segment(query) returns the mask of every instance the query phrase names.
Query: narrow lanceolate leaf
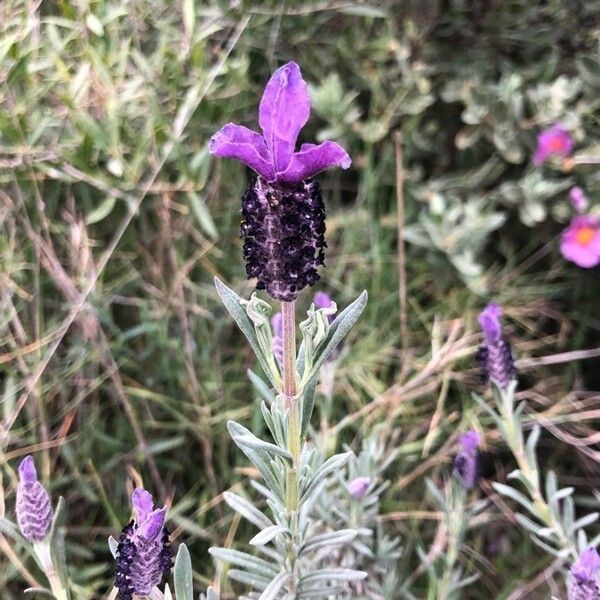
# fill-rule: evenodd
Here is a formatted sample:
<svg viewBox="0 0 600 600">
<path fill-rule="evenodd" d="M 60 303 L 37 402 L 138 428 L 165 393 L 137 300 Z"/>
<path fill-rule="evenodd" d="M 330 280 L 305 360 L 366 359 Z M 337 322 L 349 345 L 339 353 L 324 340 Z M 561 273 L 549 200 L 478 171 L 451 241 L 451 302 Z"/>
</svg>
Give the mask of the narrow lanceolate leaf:
<svg viewBox="0 0 600 600">
<path fill-rule="evenodd" d="M 529 511 L 535 514 L 535 508 L 532 502 L 523 494 L 511 487 L 500 483 L 494 482 L 492 485 L 494 489 L 502 495 L 506 496 L 514 500 Z"/>
<path fill-rule="evenodd" d="M 165 584 L 164 595 L 164 600 L 173 600 L 173 598 L 172 594 L 170 590 L 169 583 Z"/>
<path fill-rule="evenodd" d="M 286 572 L 281 572 L 273 579 L 261 595 L 259 600 L 275 600 L 277 597 L 279 592 L 282 588 L 287 582 L 290 576 L 290 574 Z"/>
<path fill-rule="evenodd" d="M 250 540 L 249 544 L 256 546 L 261 546 L 266 544 L 276 537 L 278 534 L 288 532 L 290 531 L 285 527 L 277 525 L 273 525 L 266 528 L 260 532 Z"/>
<path fill-rule="evenodd" d="M 314 409 L 316 390 L 318 378 L 315 374 L 305 385 L 302 397 L 302 412 L 301 435 L 302 440 L 306 437 L 310 423 L 311 417 Z"/>
<path fill-rule="evenodd" d="M 230 569 L 227 573 L 228 577 L 233 580 L 244 584 L 262 592 L 269 584 L 271 580 L 271 577 L 245 571 L 238 569 Z"/>
<path fill-rule="evenodd" d="M 291 453 L 285 449 L 271 443 L 261 440 L 252 434 L 248 435 L 232 436 L 233 441 L 239 446 L 244 446 L 259 451 L 266 452 L 272 455 L 281 457 L 289 460 L 293 460 Z"/>
<path fill-rule="evenodd" d="M 365 308 L 368 299 L 368 295 L 365 289 L 357 299 L 338 315 L 331 325 L 326 339 L 316 357 L 310 374 L 303 374 L 306 380 L 311 378 L 319 369 L 347 334 L 358 319 Z"/>
<path fill-rule="evenodd" d="M 247 339 L 255 353 L 264 372 L 269 379 L 274 388 L 279 384 L 273 379 L 273 375 L 263 354 L 253 325 L 246 312 L 241 304 L 241 299 L 236 293 L 215 277 L 215 285 L 218 293 L 225 307 L 231 315 L 240 329 Z"/>
<path fill-rule="evenodd" d="M 113 536 L 109 536 L 108 541 L 109 548 L 113 558 L 116 558 L 118 546 L 118 542 L 117 541 Z"/>
<path fill-rule="evenodd" d="M 213 590 L 214 589 L 209 587 L 207 591 L 206 600 L 219 600 L 219 595 Z"/>
<path fill-rule="evenodd" d="M 272 521 L 251 503 L 247 500 L 237 495 L 230 492 L 224 492 L 223 496 L 225 501 L 230 507 L 256 526 L 260 529 L 264 529 L 272 526 L 273 525 Z"/>
<path fill-rule="evenodd" d="M 328 583 L 332 581 L 356 581 L 365 579 L 368 574 L 364 571 L 340 568 L 338 569 L 325 569 L 317 570 L 301 578 L 301 587 L 313 585 L 319 583 Z"/>
<path fill-rule="evenodd" d="M 266 561 L 243 552 L 227 548 L 211 547 L 208 552 L 215 558 L 257 573 L 271 580 L 278 572 L 274 565 Z"/>
<path fill-rule="evenodd" d="M 67 566 L 65 544 L 65 535 L 64 526 L 66 518 L 66 504 L 64 498 L 60 496 L 57 503 L 53 520 L 48 538 L 50 550 L 50 554 L 61 583 L 66 592 L 67 600 L 71 598 L 68 583 Z"/>
<path fill-rule="evenodd" d="M 185 544 L 181 544 L 178 550 L 174 570 L 174 587 L 176 596 L 176 600 L 194 600 L 193 595 L 193 579 L 191 558 L 188 550 Z"/>
<path fill-rule="evenodd" d="M 351 452 L 335 455 L 334 455 L 324 463 L 308 481 L 306 488 L 302 494 L 301 503 L 307 502 L 312 493 L 323 480 L 332 473 L 345 465 L 352 454 Z"/>
<path fill-rule="evenodd" d="M 335 532 L 327 533 L 315 536 L 311 538 L 303 544 L 299 552 L 302 553 L 314 551 L 320 548 L 332 546 L 349 543 L 355 539 L 359 531 L 352 529 L 346 529 Z"/>
</svg>

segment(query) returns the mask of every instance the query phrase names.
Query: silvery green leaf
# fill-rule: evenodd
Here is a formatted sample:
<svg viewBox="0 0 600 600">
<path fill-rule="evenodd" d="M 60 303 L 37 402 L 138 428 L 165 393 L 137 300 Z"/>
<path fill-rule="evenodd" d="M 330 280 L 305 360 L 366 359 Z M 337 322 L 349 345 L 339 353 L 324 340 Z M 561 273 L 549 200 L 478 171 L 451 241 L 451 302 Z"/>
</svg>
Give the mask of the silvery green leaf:
<svg viewBox="0 0 600 600">
<path fill-rule="evenodd" d="M 568 497 L 573 494 L 575 487 L 567 487 L 559 490 L 549 499 L 550 502 L 555 503 Z"/>
<path fill-rule="evenodd" d="M 64 499 L 61 495 L 58 500 L 48 538 L 51 559 L 56 570 L 63 588 L 66 592 L 67 598 L 66 600 L 70 600 L 70 593 L 68 583 L 66 556 L 64 534 L 64 525 L 66 514 L 66 504 Z"/>
<path fill-rule="evenodd" d="M 226 575 L 231 579 L 250 586 L 260 591 L 264 590 L 268 585 L 272 579 L 272 577 L 270 577 L 237 569 L 229 569 Z"/>
<path fill-rule="evenodd" d="M 584 528 L 593 523 L 598 519 L 599 513 L 597 512 L 593 512 L 578 519 L 573 522 L 567 530 L 567 535 L 570 536 L 578 530 Z"/>
<path fill-rule="evenodd" d="M 248 435 L 232 435 L 233 440 L 239 447 L 243 446 L 284 458 L 292 461 L 293 457 L 289 451 L 274 444 L 262 440 L 252 434 Z"/>
<path fill-rule="evenodd" d="M 301 438 L 304 439 L 307 435 L 310 424 L 311 417 L 314 409 L 316 391 L 318 379 L 316 375 L 308 380 L 304 387 L 302 398 L 302 413 L 301 434 Z"/>
<path fill-rule="evenodd" d="M 547 538 L 550 537 L 553 531 L 551 528 L 547 528 L 534 522 L 530 519 L 524 515 L 520 513 L 516 513 L 515 517 L 518 523 L 532 533 L 538 536 Z"/>
<path fill-rule="evenodd" d="M 173 598 L 168 582 L 166 585 L 165 583 L 164 596 L 164 600 L 173 600 Z"/>
<path fill-rule="evenodd" d="M 502 495 L 509 497 L 514 500 L 533 514 L 536 514 L 536 510 L 532 502 L 523 494 L 519 492 L 513 488 L 504 484 L 493 482 L 492 487 Z"/>
<path fill-rule="evenodd" d="M 347 334 L 358 319 L 366 306 L 368 295 L 366 290 L 361 293 L 359 297 L 338 315 L 336 319 L 331 323 L 327 337 L 323 343 L 322 348 L 316 353 L 315 360 L 310 373 L 302 373 L 304 382 L 310 380 Z"/>
<path fill-rule="evenodd" d="M 206 600 L 219 600 L 219 595 L 212 589 L 214 588 L 209 587 L 207 591 L 206 598 Z"/>
<path fill-rule="evenodd" d="M 324 463 L 309 480 L 307 486 L 302 495 L 300 503 L 303 503 L 307 501 L 311 494 L 316 488 L 326 477 L 346 464 L 352 455 L 351 451 L 346 453 L 338 454 L 333 456 Z"/>
<path fill-rule="evenodd" d="M 270 405 L 275 399 L 275 395 L 272 389 L 268 387 L 266 383 L 255 373 L 251 369 L 247 369 L 247 374 L 256 392 Z"/>
<path fill-rule="evenodd" d="M 109 548 L 113 558 L 116 558 L 117 554 L 118 545 L 118 541 L 112 536 L 109 536 L 108 541 Z"/>
<path fill-rule="evenodd" d="M 269 584 L 260 597 L 259 600 L 274 600 L 278 597 L 279 592 L 288 580 L 291 574 L 285 571 L 278 574 Z"/>
<path fill-rule="evenodd" d="M 174 585 L 176 600 L 194 600 L 193 595 L 193 581 L 192 564 L 190 555 L 186 545 L 182 543 L 179 547 L 175 561 L 174 572 Z"/>
<path fill-rule="evenodd" d="M 56 600 L 54 595 L 51 591 L 44 588 L 28 588 L 24 590 L 24 594 L 35 594 L 36 596 L 40 596 L 45 598 L 49 598 L 52 600 Z"/>
<path fill-rule="evenodd" d="M 302 587 L 316 584 L 317 583 L 328 583 L 332 581 L 357 581 L 365 579 L 368 574 L 364 571 L 340 568 L 335 568 L 331 569 L 322 569 L 316 570 L 309 574 L 302 577 L 300 581 Z"/>
<path fill-rule="evenodd" d="M 266 544 L 276 537 L 278 534 L 285 533 L 289 533 L 289 528 L 278 525 L 272 525 L 262 530 L 251 539 L 249 543 L 254 546 L 261 546 Z"/>
<path fill-rule="evenodd" d="M 529 437 L 527 441 L 526 448 L 529 460 L 532 465 L 535 465 L 537 461 L 536 458 L 535 449 L 540 436 L 541 432 L 540 426 L 536 424 L 533 428 Z"/>
<path fill-rule="evenodd" d="M 231 315 L 240 329 L 247 339 L 255 353 L 263 370 L 269 379 L 272 385 L 276 388 L 280 385 L 280 381 L 275 378 L 268 362 L 261 349 L 254 326 L 242 305 L 242 300 L 239 296 L 216 277 L 214 278 L 215 285 L 218 293 L 225 307 Z"/>
<path fill-rule="evenodd" d="M 0 517 L 0 533 L 1 533 L 15 540 L 24 541 L 24 539 L 21 535 L 16 524 L 4 517 Z"/>
<path fill-rule="evenodd" d="M 214 558 L 243 568 L 258 574 L 271 580 L 277 573 L 275 566 L 265 560 L 237 550 L 219 547 L 210 547 L 209 552 Z"/>
<path fill-rule="evenodd" d="M 304 553 L 314 551 L 320 548 L 349 543 L 355 539 L 358 533 L 358 531 L 354 529 L 344 529 L 338 531 L 317 535 L 305 541 L 300 548 L 299 553 Z"/>
<path fill-rule="evenodd" d="M 329 586 L 324 589 L 319 588 L 308 590 L 302 590 L 298 596 L 298 600 L 322 600 L 332 598 L 344 598 L 343 594 L 348 590 L 340 586 Z"/>
<path fill-rule="evenodd" d="M 242 497 L 230 492 L 224 492 L 223 495 L 225 502 L 234 510 L 244 517 L 249 521 L 261 529 L 273 526 L 272 521 L 250 502 Z"/>
</svg>

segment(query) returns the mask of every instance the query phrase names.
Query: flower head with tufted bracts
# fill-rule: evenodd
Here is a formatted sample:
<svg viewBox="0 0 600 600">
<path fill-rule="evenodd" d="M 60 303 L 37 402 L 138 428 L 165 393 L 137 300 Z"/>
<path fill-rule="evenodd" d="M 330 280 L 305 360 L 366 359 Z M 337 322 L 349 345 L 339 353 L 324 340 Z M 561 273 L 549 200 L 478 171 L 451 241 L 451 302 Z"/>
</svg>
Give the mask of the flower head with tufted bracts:
<svg viewBox="0 0 600 600">
<path fill-rule="evenodd" d="M 31 543 L 43 541 L 47 536 L 51 528 L 53 513 L 50 498 L 47 491 L 38 480 L 34 461 L 32 456 L 28 456 L 23 459 L 18 468 L 19 476 L 16 498 L 16 513 L 18 525 L 23 536 Z"/>
<path fill-rule="evenodd" d="M 568 588 L 568 600 L 600 600 L 600 556 L 593 546 L 589 548 L 582 552 L 579 558 L 571 567 Z"/>
<path fill-rule="evenodd" d="M 515 378 L 515 367 L 511 349 L 508 343 L 503 339 L 500 318 L 502 311 L 498 304 L 490 303 L 480 314 L 478 320 L 484 334 L 484 342 L 479 350 L 477 358 L 481 365 L 486 378 L 502 389 L 506 389 Z"/>
<path fill-rule="evenodd" d="M 123 530 L 119 539 L 116 560 L 115 585 L 119 590 L 120 600 L 132 600 L 134 595 L 148 596 L 154 587 L 160 584 L 170 571 L 172 566 L 173 553 L 169 541 L 169 533 L 164 525 L 166 518 L 166 508 L 154 509 L 152 494 L 141 488 L 137 488 L 132 495 L 132 502 L 134 518 Z"/>
<path fill-rule="evenodd" d="M 557 124 L 541 132 L 540 132 L 537 138 L 537 147 L 533 157 L 533 161 L 535 165 L 540 166 L 549 158 L 553 156 L 565 157 L 569 155 L 574 148 L 575 142 L 572 136 L 565 128 Z"/>
<path fill-rule="evenodd" d="M 333 141 L 326 141 L 318 145 L 305 143 L 296 151 L 297 139 L 310 114 L 310 99 L 307 88 L 297 64 L 291 62 L 277 69 L 266 86 L 259 108 L 259 123 L 263 135 L 230 122 L 211 138 L 210 152 L 218 156 L 238 159 L 256 172 L 258 177 L 247 189 L 242 198 L 242 220 L 241 233 L 244 240 L 244 255 L 248 277 L 257 278 L 257 288 L 266 290 L 269 295 L 278 300 L 287 302 L 295 300 L 301 290 L 319 280 L 317 268 L 324 264 L 325 232 L 325 209 L 318 184 L 310 179 L 316 174 L 330 167 L 338 166 L 347 169 L 351 163 L 350 157 L 343 148 Z"/>
<path fill-rule="evenodd" d="M 479 435 L 475 430 L 470 430 L 460 436 L 461 450 L 455 458 L 453 471 L 463 487 L 467 490 L 473 488 L 479 476 L 479 467 L 478 448 L 480 441 Z"/>
</svg>

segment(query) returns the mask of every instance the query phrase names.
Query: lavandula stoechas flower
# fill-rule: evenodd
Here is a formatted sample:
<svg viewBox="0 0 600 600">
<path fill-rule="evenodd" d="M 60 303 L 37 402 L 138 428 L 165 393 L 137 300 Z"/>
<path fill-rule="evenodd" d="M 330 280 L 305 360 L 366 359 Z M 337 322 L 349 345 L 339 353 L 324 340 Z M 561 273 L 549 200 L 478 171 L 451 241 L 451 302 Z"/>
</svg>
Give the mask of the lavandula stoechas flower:
<svg viewBox="0 0 600 600">
<path fill-rule="evenodd" d="M 535 165 L 540 166 L 549 158 L 553 156 L 567 157 L 573 149 L 575 142 L 569 132 L 560 125 L 557 124 L 539 133 L 537 139 L 537 147 L 533 157 L 533 161 Z"/>
<path fill-rule="evenodd" d="M 244 239 L 244 254 L 247 276 L 257 278 L 257 288 L 266 290 L 269 295 L 280 301 L 293 301 L 304 287 L 311 286 L 320 279 L 316 268 L 324 263 L 325 234 L 325 209 L 318 184 L 310 178 L 333 165 L 348 168 L 352 162 L 344 149 L 335 142 L 327 141 L 320 144 L 302 144 L 299 151 L 295 151 L 299 133 L 308 120 L 310 112 L 310 100 L 305 82 L 297 64 L 291 62 L 277 69 L 266 86 L 259 108 L 259 123 L 263 135 L 230 122 L 211 138 L 210 152 L 218 156 L 239 159 L 259 175 L 242 196 L 242 219 L 241 232 Z"/>
<path fill-rule="evenodd" d="M 600 220 L 596 217 L 588 215 L 578 215 L 573 217 L 568 227 L 563 231 L 560 246 L 560 250 L 563 256 L 568 260 L 583 268 L 592 268 L 596 266 L 600 263 Z"/>
<path fill-rule="evenodd" d="M 154 587 L 160 584 L 169 572 L 172 566 L 173 553 L 169 541 L 169 532 L 164 526 L 166 515 L 166 508 L 154 509 L 152 494 L 141 488 L 137 488 L 132 495 L 132 502 L 134 518 L 129 524 L 125 526 L 119 539 L 116 560 L 115 585 L 119 590 L 120 600 L 132 600 L 134 595 L 143 596 L 148 596 Z"/>
<path fill-rule="evenodd" d="M 600 571 L 600 557 L 595 549 L 591 547 L 582 553 L 577 561 L 571 566 L 568 587 L 568 600 L 600 600 L 600 580 L 598 576 Z"/>
<path fill-rule="evenodd" d="M 511 349 L 508 343 L 503 339 L 500 318 L 502 312 L 500 306 L 490 302 L 480 314 L 478 320 L 484 334 L 484 342 L 479 351 L 478 358 L 487 379 L 505 390 L 515 378 L 515 367 Z"/>
<path fill-rule="evenodd" d="M 467 490 L 473 488 L 479 476 L 479 467 L 478 448 L 480 440 L 478 433 L 474 430 L 470 430 L 460 436 L 461 451 L 456 456 L 454 462 L 453 471 L 463 487 Z"/>
<path fill-rule="evenodd" d="M 48 492 L 38 480 L 34 461 L 32 456 L 28 456 L 23 459 L 18 468 L 19 476 L 19 482 L 16 495 L 16 513 L 18 525 L 23 536 L 31 543 L 43 541 L 48 535 L 52 522 L 53 512 Z"/>
</svg>

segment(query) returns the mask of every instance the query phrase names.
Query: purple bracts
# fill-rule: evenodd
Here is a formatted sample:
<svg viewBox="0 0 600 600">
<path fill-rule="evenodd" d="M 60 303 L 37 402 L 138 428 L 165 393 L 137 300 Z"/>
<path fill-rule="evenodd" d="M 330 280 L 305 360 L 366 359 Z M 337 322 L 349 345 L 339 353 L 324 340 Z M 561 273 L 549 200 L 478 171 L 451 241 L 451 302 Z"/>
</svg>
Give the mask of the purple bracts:
<svg viewBox="0 0 600 600">
<path fill-rule="evenodd" d="M 47 491 L 38 480 L 34 461 L 32 456 L 26 456 L 19 466 L 19 482 L 16 497 L 16 514 L 19 527 L 24 538 L 32 543 L 44 540 L 48 534 L 52 523 L 53 513 L 50 498 Z"/>
<path fill-rule="evenodd" d="M 453 470 L 455 475 L 466 490 L 473 488 L 479 477 L 479 466 L 478 447 L 480 439 L 478 434 L 473 429 L 460 436 L 461 451 L 455 457 Z"/>
<path fill-rule="evenodd" d="M 572 566 L 570 570 L 570 576 L 568 586 L 568 600 L 600 600 L 600 580 L 598 577 L 600 570 L 600 557 L 595 549 L 591 547 L 582 553 L 577 561 Z"/>
<path fill-rule="evenodd" d="M 152 496 L 146 491 L 142 489 L 136 489 L 132 497 L 132 501 L 135 517 L 122 531 L 117 550 L 115 580 L 115 585 L 119 590 L 119 596 L 121 600 L 132 600 L 134 595 L 146 596 L 150 594 L 153 588 L 161 583 L 171 570 L 173 555 L 169 540 L 169 532 L 164 526 L 166 515 L 166 508 L 154 510 Z"/>
<path fill-rule="evenodd" d="M 515 378 L 516 372 L 512 352 L 508 343 L 503 339 L 500 318 L 502 311 L 498 305 L 491 303 L 479 314 L 479 323 L 484 334 L 484 342 L 479 351 L 477 357 L 487 379 L 505 390 Z"/>
<path fill-rule="evenodd" d="M 259 176 L 249 187 L 242 198 L 242 218 L 241 232 L 244 239 L 243 249 L 247 275 L 258 279 L 257 288 L 266 290 L 271 297 L 281 301 L 293 301 L 304 287 L 311 286 L 320 279 L 316 268 L 324 263 L 325 234 L 325 210 L 319 187 L 316 182 L 308 180 L 284 187 L 269 183 Z"/>
</svg>

